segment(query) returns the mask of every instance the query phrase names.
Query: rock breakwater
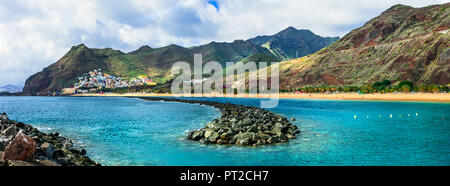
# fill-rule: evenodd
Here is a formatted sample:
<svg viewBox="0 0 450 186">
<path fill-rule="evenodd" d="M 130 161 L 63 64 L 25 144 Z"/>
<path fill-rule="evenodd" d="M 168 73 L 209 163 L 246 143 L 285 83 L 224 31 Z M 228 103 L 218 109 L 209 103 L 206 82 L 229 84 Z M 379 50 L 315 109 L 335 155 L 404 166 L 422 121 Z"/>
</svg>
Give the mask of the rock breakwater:
<svg viewBox="0 0 450 186">
<path fill-rule="evenodd" d="M 43 133 L 30 125 L 15 121 L 9 119 L 5 112 L 4 114 L 0 114 L 0 166 L 79 166 L 96 166 L 101 165 L 85 156 L 86 152 L 84 149 L 75 149 L 71 140 L 61 136 L 57 133 L 51 133 L 49 134 Z"/>
<path fill-rule="evenodd" d="M 221 116 L 206 124 L 204 128 L 188 132 L 187 139 L 200 142 L 206 144 L 224 144 L 248 146 L 253 146 L 286 142 L 291 139 L 295 139 L 297 134 L 301 134 L 297 126 L 290 123 L 288 119 L 278 114 L 257 107 L 215 102 L 165 98 L 151 97 L 142 97 L 141 99 L 152 101 L 179 102 L 186 103 L 206 105 L 218 108 L 221 112 Z"/>
</svg>

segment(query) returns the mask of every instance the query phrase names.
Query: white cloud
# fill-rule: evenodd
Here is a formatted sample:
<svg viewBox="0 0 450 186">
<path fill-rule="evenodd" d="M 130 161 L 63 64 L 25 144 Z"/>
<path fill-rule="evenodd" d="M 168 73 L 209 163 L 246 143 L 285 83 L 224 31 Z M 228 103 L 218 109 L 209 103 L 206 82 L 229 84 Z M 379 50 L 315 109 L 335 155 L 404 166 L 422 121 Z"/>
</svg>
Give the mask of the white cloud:
<svg viewBox="0 0 450 186">
<path fill-rule="evenodd" d="M 273 34 L 289 26 L 311 30 L 315 33 L 324 36 L 341 36 L 379 14 L 390 6 L 401 3 L 417 7 L 446 2 L 441 0 L 430 1 L 416 0 L 352 0 L 346 1 L 322 0 L 218 0 L 219 11 L 205 0 L 97 0 L 67 0 L 63 1 L 47 0 L 0 1 L 0 85 L 9 84 L 23 84 L 26 78 L 54 62 L 64 55 L 74 45 L 84 43 L 89 47 L 96 47 L 101 48 L 110 47 L 128 52 L 144 45 L 159 47 L 173 43 L 185 46 L 204 44 L 213 41 L 232 41 L 236 39 L 246 39 L 260 35 L 266 35 Z"/>
</svg>

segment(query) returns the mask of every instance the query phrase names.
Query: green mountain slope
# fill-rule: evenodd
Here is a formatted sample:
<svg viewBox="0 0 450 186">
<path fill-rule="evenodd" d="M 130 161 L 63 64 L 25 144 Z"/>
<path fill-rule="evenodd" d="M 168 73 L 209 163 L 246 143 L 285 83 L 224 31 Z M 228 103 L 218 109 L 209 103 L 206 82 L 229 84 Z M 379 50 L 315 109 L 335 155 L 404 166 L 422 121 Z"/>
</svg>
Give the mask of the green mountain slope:
<svg viewBox="0 0 450 186">
<path fill-rule="evenodd" d="M 232 43 L 211 43 L 206 45 L 190 48 L 186 48 L 175 45 L 170 45 L 165 47 L 153 49 L 147 46 L 144 46 L 137 50 L 127 54 L 114 49 L 91 49 L 82 44 L 71 48 L 71 50 L 55 63 L 46 68 L 42 71 L 29 77 L 25 83 L 24 92 L 29 93 L 45 93 L 49 91 L 58 90 L 67 87 L 71 87 L 78 77 L 84 73 L 100 68 L 103 72 L 119 76 L 132 77 L 147 74 L 151 76 L 161 76 L 166 77 L 170 75 L 170 70 L 174 62 L 185 61 L 193 65 L 193 57 L 195 53 L 199 53 L 203 54 L 203 62 L 214 61 L 223 63 L 228 62 L 236 62 L 245 59 L 249 56 L 254 55 L 264 55 L 268 58 L 254 58 L 251 60 L 264 60 L 279 61 L 281 60 L 274 56 L 264 48 L 254 45 L 249 42 L 240 41 L 236 41 Z"/>
<path fill-rule="evenodd" d="M 281 88 L 286 89 L 297 88 L 305 86 L 338 85 L 363 85 L 386 79 L 396 82 L 404 80 L 408 80 L 418 84 L 450 84 L 450 60 L 449 35 L 448 31 L 450 24 L 450 3 L 437 5 L 420 8 L 414 8 L 402 5 L 393 6 L 378 16 L 369 21 L 365 25 L 350 32 L 337 42 L 326 48 L 314 54 L 297 59 L 281 62 L 280 71 Z"/>
</svg>

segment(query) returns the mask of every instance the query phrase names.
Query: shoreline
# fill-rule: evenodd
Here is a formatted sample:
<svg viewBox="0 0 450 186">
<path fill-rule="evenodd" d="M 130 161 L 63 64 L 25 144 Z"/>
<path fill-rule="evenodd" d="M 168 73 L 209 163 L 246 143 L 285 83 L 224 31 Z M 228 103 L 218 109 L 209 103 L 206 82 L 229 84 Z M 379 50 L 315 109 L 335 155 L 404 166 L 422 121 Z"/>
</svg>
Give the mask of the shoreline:
<svg viewBox="0 0 450 186">
<path fill-rule="evenodd" d="M 365 101 L 363 100 L 382 101 L 400 101 L 423 102 L 441 102 L 450 103 L 450 93 L 399 93 L 395 94 L 393 93 L 386 93 L 382 94 L 378 93 L 374 94 L 343 93 L 328 94 L 316 93 L 292 94 L 294 93 L 280 93 L 278 97 L 281 99 L 310 99 L 333 100 L 358 100 Z M 180 96 L 169 94 L 162 94 L 140 93 L 128 93 L 124 94 L 108 93 L 103 94 L 97 93 L 91 94 L 75 94 L 70 96 L 81 97 L 176 97 L 180 97 Z M 269 94 L 264 94 L 252 95 L 248 94 L 234 95 L 219 95 L 207 94 L 199 95 L 192 94 L 184 97 L 214 97 L 223 98 L 227 97 L 234 98 L 270 98 L 273 96 Z"/>
</svg>

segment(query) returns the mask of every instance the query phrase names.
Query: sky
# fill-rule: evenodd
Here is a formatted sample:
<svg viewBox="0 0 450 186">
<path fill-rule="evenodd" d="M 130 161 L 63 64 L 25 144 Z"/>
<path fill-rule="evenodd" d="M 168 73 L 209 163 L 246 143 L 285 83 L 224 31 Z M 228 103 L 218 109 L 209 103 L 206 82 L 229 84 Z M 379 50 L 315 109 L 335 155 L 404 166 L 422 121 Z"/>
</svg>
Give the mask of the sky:
<svg viewBox="0 0 450 186">
<path fill-rule="evenodd" d="M 160 47 L 171 44 L 175 44 L 187 47 L 204 44 L 214 41 L 231 42 L 237 39 L 247 39 L 260 35 L 269 35 L 274 34 L 290 26 L 300 29 L 309 29 L 320 36 L 343 36 L 350 31 L 362 25 L 388 8 L 396 4 L 404 4 L 417 7 L 449 2 L 445 0 L 267 0 L 66 0 L 62 1 L 54 0 L 11 0 L 9 1 L 0 1 L 0 86 L 8 84 L 23 85 L 28 77 L 60 59 L 71 47 L 82 43 L 91 48 L 112 48 L 128 52 L 135 50 L 141 46 Z"/>
</svg>

